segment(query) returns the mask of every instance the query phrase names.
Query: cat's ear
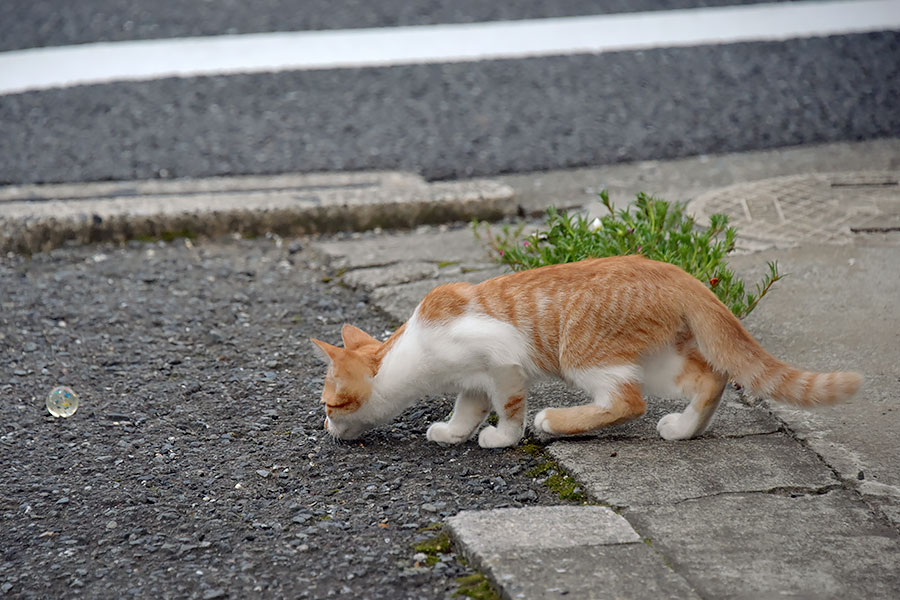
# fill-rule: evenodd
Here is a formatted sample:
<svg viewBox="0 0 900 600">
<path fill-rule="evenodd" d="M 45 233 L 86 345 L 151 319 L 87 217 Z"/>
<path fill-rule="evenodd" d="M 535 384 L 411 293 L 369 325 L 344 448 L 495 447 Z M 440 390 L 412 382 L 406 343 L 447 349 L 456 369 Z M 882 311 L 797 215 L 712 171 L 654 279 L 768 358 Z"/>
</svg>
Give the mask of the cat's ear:
<svg viewBox="0 0 900 600">
<path fill-rule="evenodd" d="M 325 362 L 332 364 L 343 351 L 340 348 L 314 338 L 310 338 L 310 340 L 313 344 L 313 349 L 317 356 L 318 356 Z"/>
<path fill-rule="evenodd" d="M 380 342 L 362 330 L 350 324 L 344 324 L 341 333 L 345 349 L 354 350 L 364 345 L 373 343 L 380 344 Z"/>
</svg>

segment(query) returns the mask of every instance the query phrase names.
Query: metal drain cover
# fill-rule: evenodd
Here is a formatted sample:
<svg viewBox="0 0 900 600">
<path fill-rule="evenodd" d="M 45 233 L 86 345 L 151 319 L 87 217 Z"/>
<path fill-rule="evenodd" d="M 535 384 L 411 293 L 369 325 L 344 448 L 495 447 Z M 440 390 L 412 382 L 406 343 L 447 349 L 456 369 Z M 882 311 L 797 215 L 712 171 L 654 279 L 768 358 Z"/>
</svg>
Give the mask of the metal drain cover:
<svg viewBox="0 0 900 600">
<path fill-rule="evenodd" d="M 734 185 L 703 194 L 689 204 L 688 209 L 700 224 L 708 225 L 710 215 L 720 213 L 727 215 L 730 223 L 738 228 L 740 240 L 748 239 L 780 246 L 793 246 L 802 242 L 849 243 L 855 233 L 882 232 L 900 232 L 900 172 L 850 172 L 846 173 L 812 174 L 776 178 Z"/>
</svg>

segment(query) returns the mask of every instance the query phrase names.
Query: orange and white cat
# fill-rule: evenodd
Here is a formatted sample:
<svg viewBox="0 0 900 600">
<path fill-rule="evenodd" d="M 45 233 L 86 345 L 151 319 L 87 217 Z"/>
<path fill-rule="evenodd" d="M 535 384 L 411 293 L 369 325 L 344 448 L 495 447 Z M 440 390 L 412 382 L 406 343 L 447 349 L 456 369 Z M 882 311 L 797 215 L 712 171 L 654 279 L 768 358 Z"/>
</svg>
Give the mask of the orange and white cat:
<svg viewBox="0 0 900 600">
<path fill-rule="evenodd" d="M 440 443 L 459 443 L 468 439 L 493 409 L 498 414 L 498 425 L 483 427 L 477 439 L 482 447 L 514 446 L 523 436 L 527 386 L 537 377 L 553 375 L 587 392 L 594 401 L 582 406 L 543 409 L 534 417 L 534 429 L 553 434 L 583 433 L 636 418 L 645 412 L 644 395 L 679 396 L 691 400 L 684 412 L 665 415 L 656 427 L 666 440 L 687 439 L 701 434 L 708 426 L 729 378 L 756 394 L 801 406 L 832 404 L 853 396 L 861 384 L 861 375 L 852 372 L 814 373 L 794 369 L 767 353 L 705 285 L 676 266 L 629 255 L 550 266 L 496 277 L 478 284 L 454 283 L 440 286 L 428 293 L 405 324 L 382 343 L 350 324 L 342 327 L 343 348 L 312 339 L 329 365 L 322 398 L 326 406 L 326 429 L 336 438 L 353 439 L 371 427 L 389 421 L 423 395 L 436 392 L 459 392 L 450 420 L 430 425 L 426 438 Z"/>
</svg>

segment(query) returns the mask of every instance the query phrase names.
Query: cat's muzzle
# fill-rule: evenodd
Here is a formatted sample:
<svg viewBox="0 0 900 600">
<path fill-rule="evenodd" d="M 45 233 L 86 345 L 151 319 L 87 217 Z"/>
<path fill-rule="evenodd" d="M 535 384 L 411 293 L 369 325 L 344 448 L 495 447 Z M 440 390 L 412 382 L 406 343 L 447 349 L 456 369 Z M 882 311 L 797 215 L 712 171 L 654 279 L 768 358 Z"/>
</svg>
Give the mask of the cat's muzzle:
<svg viewBox="0 0 900 600">
<path fill-rule="evenodd" d="M 333 438 L 343 440 L 350 440 L 358 438 L 365 430 L 365 428 L 357 426 L 355 427 L 349 424 L 338 424 L 326 416 L 325 421 L 325 428 Z"/>
</svg>

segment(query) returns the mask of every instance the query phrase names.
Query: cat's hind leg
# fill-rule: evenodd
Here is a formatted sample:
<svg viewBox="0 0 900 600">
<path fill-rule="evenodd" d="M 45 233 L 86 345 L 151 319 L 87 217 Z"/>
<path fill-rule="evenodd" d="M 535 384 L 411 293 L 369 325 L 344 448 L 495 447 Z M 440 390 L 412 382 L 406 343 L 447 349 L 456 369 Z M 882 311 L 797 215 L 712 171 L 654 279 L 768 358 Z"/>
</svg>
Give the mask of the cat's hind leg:
<svg viewBox="0 0 900 600">
<path fill-rule="evenodd" d="M 535 416 L 534 425 L 536 430 L 553 434 L 577 434 L 589 432 L 603 427 L 617 425 L 641 416 L 646 408 L 639 383 L 630 383 L 623 386 L 612 395 L 612 401 L 609 406 L 590 404 L 564 408 L 548 408 L 541 411 Z"/>
<path fill-rule="evenodd" d="M 643 399 L 641 385 L 637 380 L 637 369 L 629 364 L 611 367 L 601 367 L 570 374 L 566 378 L 592 395 L 594 401 L 590 404 L 564 408 L 548 408 L 541 411 L 535 416 L 534 426 L 537 431 L 555 434 L 574 434 L 585 433 L 603 427 L 615 425 L 637 418 L 645 412 L 646 405 Z"/>
<path fill-rule="evenodd" d="M 728 380 L 728 376 L 715 371 L 698 352 L 693 351 L 686 357 L 682 371 L 675 379 L 674 383 L 684 396 L 690 398 L 691 402 L 683 412 L 668 414 L 661 418 L 657 425 L 658 432 L 665 440 L 680 440 L 693 438 L 703 433 L 709 425 L 721 398 Z"/>
<path fill-rule="evenodd" d="M 478 426 L 484 421 L 490 410 L 490 398 L 484 391 L 464 391 L 457 396 L 452 415 L 447 422 L 435 422 L 427 429 L 426 438 L 431 441 L 450 444 L 456 444 L 467 440 Z"/>
<path fill-rule="evenodd" d="M 495 380 L 495 388 L 491 396 L 493 406 L 498 418 L 497 426 L 488 425 L 480 431 L 478 440 L 481 447 L 486 448 L 496 448 L 512 446 L 520 441 L 524 432 L 524 419 L 526 412 L 526 381 L 517 367 L 512 367 L 494 372 Z"/>
</svg>

